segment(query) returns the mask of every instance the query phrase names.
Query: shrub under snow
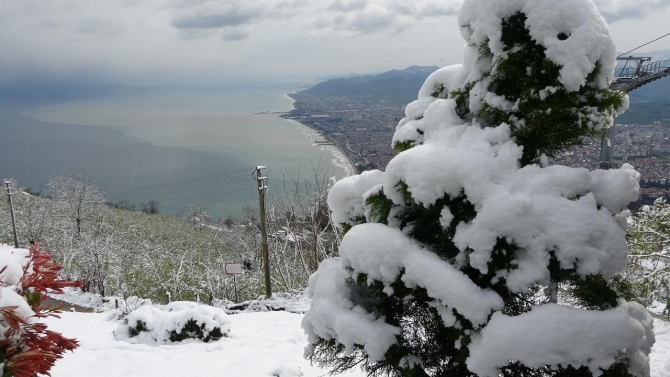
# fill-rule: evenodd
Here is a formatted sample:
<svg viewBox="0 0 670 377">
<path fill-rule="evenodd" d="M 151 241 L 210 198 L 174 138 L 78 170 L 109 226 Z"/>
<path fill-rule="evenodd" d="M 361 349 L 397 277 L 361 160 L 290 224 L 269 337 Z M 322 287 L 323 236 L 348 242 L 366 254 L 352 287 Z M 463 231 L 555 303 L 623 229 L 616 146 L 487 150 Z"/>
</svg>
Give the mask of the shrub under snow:
<svg viewBox="0 0 670 377">
<path fill-rule="evenodd" d="M 160 345 L 180 342 L 189 339 L 198 339 L 204 342 L 211 342 L 230 335 L 230 321 L 227 314 L 223 310 L 209 306 L 185 301 L 177 301 L 160 308 L 152 306 L 143 306 L 133 311 L 125 318 L 124 323 L 120 325 L 115 332 L 116 339 L 134 343 L 156 344 Z"/>
</svg>

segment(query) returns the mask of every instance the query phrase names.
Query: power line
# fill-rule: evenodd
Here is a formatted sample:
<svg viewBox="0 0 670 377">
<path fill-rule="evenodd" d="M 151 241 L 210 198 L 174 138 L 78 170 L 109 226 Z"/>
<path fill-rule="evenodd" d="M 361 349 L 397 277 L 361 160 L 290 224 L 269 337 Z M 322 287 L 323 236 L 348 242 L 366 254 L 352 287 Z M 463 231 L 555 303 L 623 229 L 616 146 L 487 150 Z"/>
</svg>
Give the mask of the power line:
<svg viewBox="0 0 670 377">
<path fill-rule="evenodd" d="M 616 57 L 618 58 L 622 57 L 622 56 L 632 52 L 640 48 L 648 45 L 652 43 L 668 36 L 670 36 L 670 33 L 669 33 L 662 36 L 644 44 L 637 47 L 631 50 L 621 54 L 618 56 Z"/>
<path fill-rule="evenodd" d="M 243 188 L 245 189 L 242 189 L 231 191 L 220 193 L 213 194 L 209 195 L 205 195 L 193 197 L 180 198 L 172 200 L 170 200 L 170 202 L 186 200 L 193 200 L 203 198 L 218 196 L 246 191 L 250 191 L 252 189 L 248 188 Z"/>
<path fill-rule="evenodd" d="M 146 188 L 159 187 L 176 184 L 185 183 L 190 183 L 210 179 L 217 178 L 238 173 L 246 171 L 248 169 L 243 169 L 237 171 L 229 172 L 216 175 L 206 176 L 198 178 L 178 181 L 171 182 L 159 184 L 148 185 L 144 186 L 128 187 L 117 188 L 105 189 L 101 189 L 104 191 L 113 191 L 130 190 Z"/>
<path fill-rule="evenodd" d="M 152 193 L 142 194 L 128 195 L 124 195 L 125 198 L 142 197 L 147 196 L 151 196 L 164 195 L 178 193 L 193 191 L 205 189 L 216 187 L 221 187 L 221 185 L 217 185 L 215 186 L 211 186 L 194 188 L 164 192 Z M 254 179 L 247 178 L 246 179 L 229 183 L 232 184 L 242 183 L 245 182 L 251 181 Z"/>
</svg>

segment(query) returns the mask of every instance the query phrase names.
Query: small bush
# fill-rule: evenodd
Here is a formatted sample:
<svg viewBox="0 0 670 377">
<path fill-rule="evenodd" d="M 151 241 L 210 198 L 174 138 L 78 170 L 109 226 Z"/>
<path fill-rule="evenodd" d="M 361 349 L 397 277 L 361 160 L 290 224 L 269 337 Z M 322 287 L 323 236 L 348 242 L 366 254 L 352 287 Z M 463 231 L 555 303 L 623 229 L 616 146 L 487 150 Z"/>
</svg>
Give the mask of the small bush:
<svg viewBox="0 0 670 377">
<path fill-rule="evenodd" d="M 219 327 L 214 327 L 212 330 L 208 331 L 204 323 L 200 324 L 193 319 L 189 319 L 180 331 L 174 330 L 170 331 L 170 341 L 175 342 L 180 342 L 187 339 L 198 339 L 204 342 L 216 341 L 223 337 L 224 335 Z"/>
<path fill-rule="evenodd" d="M 154 345 L 176 343 L 191 339 L 195 339 L 205 342 L 216 341 L 230 334 L 230 322 L 227 315 L 223 310 L 206 305 L 202 305 L 191 302 L 173 302 L 162 308 L 151 306 L 143 306 L 131 312 L 115 332 L 116 339 L 134 343 L 142 343 Z"/>
<path fill-rule="evenodd" d="M 134 337 L 138 336 L 141 332 L 145 332 L 149 330 L 146 325 L 146 322 L 139 320 L 138 320 L 135 325 L 136 326 L 129 326 L 128 328 L 128 332 L 129 336 Z"/>
</svg>

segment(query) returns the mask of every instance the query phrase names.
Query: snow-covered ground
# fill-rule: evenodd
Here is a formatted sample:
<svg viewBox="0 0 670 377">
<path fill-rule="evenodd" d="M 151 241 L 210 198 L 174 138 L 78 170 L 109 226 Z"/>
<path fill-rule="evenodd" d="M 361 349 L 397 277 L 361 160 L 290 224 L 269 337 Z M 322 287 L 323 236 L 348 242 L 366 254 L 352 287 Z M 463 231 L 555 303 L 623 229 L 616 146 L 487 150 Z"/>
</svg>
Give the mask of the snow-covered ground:
<svg viewBox="0 0 670 377">
<path fill-rule="evenodd" d="M 217 301 L 214 305 L 230 313 L 237 313 L 228 316 L 231 323 L 231 336 L 212 343 L 193 342 L 185 344 L 152 346 L 144 344 L 132 344 L 114 339 L 113 331 L 117 329 L 120 321 L 108 319 L 120 313 L 114 309 L 114 299 L 118 299 L 122 310 L 127 303 L 132 307 L 138 307 L 148 300 L 124 300 L 120 297 L 104 298 L 97 294 L 83 293 L 78 289 L 66 289 L 65 295 L 53 295 L 53 298 L 104 313 L 61 313 L 62 319 L 47 319 L 49 328 L 79 340 L 80 347 L 57 362 L 52 372 L 53 377 L 162 376 L 197 376 L 302 377 L 325 376 L 328 371 L 311 365 L 303 357 L 304 348 L 308 342 L 301 325 L 303 314 L 309 307 L 310 301 L 302 292 L 279 293 L 271 300 L 260 299 L 243 303 L 245 307 L 242 311 L 234 308 L 237 304 L 225 301 Z M 655 315 L 654 328 L 656 342 L 650 355 L 651 377 L 670 377 L 670 323 L 659 319 L 666 303 L 654 302 L 647 308 Z M 342 376 L 366 376 L 362 371 L 356 370 Z M 288 311 L 266 311 L 271 308 L 280 308 Z"/>
<path fill-rule="evenodd" d="M 83 293 L 78 289 L 66 289 L 65 295 L 53 295 L 53 298 L 98 311 L 103 313 L 61 313 L 62 319 L 47 318 L 49 328 L 79 340 L 80 347 L 57 362 L 52 372 L 53 377 L 172 376 L 200 376 L 299 377 L 313 377 L 326 375 L 328 371 L 311 365 L 303 357 L 304 348 L 308 342 L 301 325 L 303 314 L 309 307 L 310 300 L 301 292 L 279 293 L 271 300 L 260 299 L 243 303 L 246 307 L 240 311 L 232 308 L 237 304 L 224 301 L 216 302 L 215 306 L 234 314 L 228 316 L 231 323 L 231 336 L 212 343 L 193 342 L 185 344 L 151 346 L 144 344 L 132 344 L 114 339 L 113 331 L 117 329 L 120 321 L 108 319 L 120 313 L 114 309 L 114 299 L 118 299 L 122 309 L 127 302 L 120 297 L 104 298 L 97 294 Z M 670 323 L 659 319 L 666 303 L 654 302 L 647 308 L 655 315 L 654 328 L 656 342 L 650 355 L 651 377 L 670 377 Z M 139 307 L 146 300 L 128 300 L 131 307 Z M 342 376 L 366 376 L 362 371 L 356 370 Z M 265 311 L 270 308 L 280 308 L 288 311 Z"/>
<path fill-rule="evenodd" d="M 656 339 L 656 342 L 650 355 L 651 377 L 670 377 L 670 323 L 656 319 L 654 323 Z"/>
<path fill-rule="evenodd" d="M 79 340 L 80 347 L 57 362 L 52 372 L 53 377 L 175 376 L 210 376 L 223 377 L 227 376 L 264 377 L 313 377 L 326 375 L 327 371 L 311 365 L 303 357 L 303 349 L 307 343 L 306 336 L 300 326 L 303 315 L 279 311 L 273 312 L 241 313 L 230 316 L 232 337 L 208 344 L 199 342 L 176 345 L 151 346 L 143 344 L 132 344 L 115 340 L 112 333 L 118 326 L 118 321 L 108 321 L 108 313 L 62 313 L 62 319 L 47 319 L 48 325 L 52 329 Z M 670 324 L 656 319 L 655 324 L 656 342 L 651 355 L 651 377 L 670 377 Z M 366 376 L 362 371 L 356 370 L 343 376 Z"/>
<path fill-rule="evenodd" d="M 307 339 L 300 325 L 303 315 L 280 311 L 271 312 L 242 313 L 229 316 L 232 336 L 212 343 L 193 342 L 185 344 L 153 346 L 116 341 L 112 333 L 118 326 L 118 321 L 107 321 L 108 313 L 61 313 L 62 319 L 47 319 L 49 328 L 75 338 L 80 342 L 80 347 L 57 362 L 52 372 L 52 377 L 76 377 L 161 376 L 177 377 L 181 376 L 222 377 L 234 376 L 257 377 L 308 377 L 325 375 L 329 371 L 313 366 L 303 358 L 303 352 Z M 357 370 L 342 376 L 366 376 L 363 372 Z"/>
</svg>

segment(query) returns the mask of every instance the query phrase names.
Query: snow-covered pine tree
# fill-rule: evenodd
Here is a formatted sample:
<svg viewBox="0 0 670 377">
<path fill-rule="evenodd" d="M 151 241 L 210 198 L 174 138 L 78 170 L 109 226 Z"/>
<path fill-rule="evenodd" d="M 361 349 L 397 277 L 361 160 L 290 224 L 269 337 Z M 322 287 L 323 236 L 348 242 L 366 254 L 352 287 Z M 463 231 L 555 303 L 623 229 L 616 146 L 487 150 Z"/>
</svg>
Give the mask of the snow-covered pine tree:
<svg viewBox="0 0 670 377">
<path fill-rule="evenodd" d="M 302 322 L 310 341 L 307 356 L 337 373 L 360 365 L 371 375 L 412 376 L 609 376 L 646 375 L 653 335 L 650 316 L 639 304 L 622 301 L 607 280 L 625 268 L 628 250 L 625 239 L 626 205 L 637 198 L 639 175 L 627 164 L 619 170 L 596 171 L 548 165 L 547 157 L 590 136 L 597 136 L 613 123 L 613 116 L 627 107 L 627 96 L 609 89 L 617 52 L 607 26 L 590 0 L 465 0 L 458 19 L 466 43 L 462 64 L 441 69 L 429 77 L 397 128 L 392 144 L 398 153 L 383 172 L 372 171 L 340 181 L 332 188 L 328 200 L 334 221 L 348 231 L 341 243 L 339 259 L 325 260 L 310 280 L 311 308 Z"/>
</svg>

